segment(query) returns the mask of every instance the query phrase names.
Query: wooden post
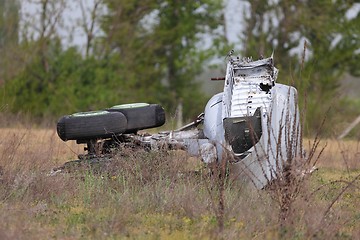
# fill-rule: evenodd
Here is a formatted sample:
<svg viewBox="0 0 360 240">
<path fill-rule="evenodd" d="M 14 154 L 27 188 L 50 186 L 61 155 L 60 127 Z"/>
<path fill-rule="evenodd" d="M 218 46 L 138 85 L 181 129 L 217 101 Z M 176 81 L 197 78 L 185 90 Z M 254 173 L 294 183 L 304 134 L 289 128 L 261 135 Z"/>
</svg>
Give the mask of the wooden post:
<svg viewBox="0 0 360 240">
<path fill-rule="evenodd" d="M 177 107 L 176 113 L 176 117 L 177 123 L 176 125 L 177 129 L 181 128 L 183 125 L 183 104 L 182 100 L 180 100 Z"/>
<path fill-rule="evenodd" d="M 347 128 L 343 131 L 341 135 L 338 136 L 339 141 L 340 140 L 342 139 L 349 134 L 350 131 L 360 123 L 360 114 Z"/>
</svg>

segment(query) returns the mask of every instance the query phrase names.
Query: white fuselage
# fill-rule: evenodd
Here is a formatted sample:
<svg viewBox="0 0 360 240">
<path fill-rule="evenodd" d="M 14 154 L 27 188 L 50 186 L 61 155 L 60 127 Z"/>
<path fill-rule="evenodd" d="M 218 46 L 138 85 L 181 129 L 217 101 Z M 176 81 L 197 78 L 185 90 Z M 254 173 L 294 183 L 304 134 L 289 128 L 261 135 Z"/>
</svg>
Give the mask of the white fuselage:
<svg viewBox="0 0 360 240">
<path fill-rule="evenodd" d="M 250 180 L 260 189 L 277 176 L 277 172 L 282 169 L 288 157 L 297 157 L 299 153 L 299 134 L 300 128 L 297 104 L 297 92 L 295 88 L 286 85 L 275 83 L 278 71 L 273 65 L 273 58 L 268 58 L 263 60 L 253 61 L 247 61 L 233 60 L 228 63 L 224 87 L 224 91 L 212 97 L 208 102 L 205 108 L 204 127 L 204 135 L 216 145 L 218 160 L 222 159 L 224 149 L 233 153 L 239 159 L 230 165 L 236 174 L 250 176 Z M 253 128 L 248 120 L 258 121 L 257 125 L 262 127 L 257 130 L 257 134 L 252 134 Z M 248 149 L 240 153 L 235 151 L 236 146 L 239 149 Z M 224 123 L 230 121 L 230 126 L 227 130 Z M 229 136 L 236 136 L 238 139 L 229 139 Z M 248 145 L 250 140 L 253 146 L 241 146 Z M 259 115 L 255 116 L 256 109 Z"/>
</svg>

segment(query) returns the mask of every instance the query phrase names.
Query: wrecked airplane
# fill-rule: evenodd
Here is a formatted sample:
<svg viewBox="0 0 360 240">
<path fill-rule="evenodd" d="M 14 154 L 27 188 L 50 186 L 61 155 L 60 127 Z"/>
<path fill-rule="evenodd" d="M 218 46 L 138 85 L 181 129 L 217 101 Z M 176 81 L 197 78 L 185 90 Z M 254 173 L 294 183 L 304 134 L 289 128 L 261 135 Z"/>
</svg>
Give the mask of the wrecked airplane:
<svg viewBox="0 0 360 240">
<path fill-rule="evenodd" d="M 301 133 L 296 88 L 276 82 L 278 70 L 274 65 L 273 57 L 253 61 L 249 58 L 232 57 L 230 54 L 227 58 L 227 67 L 225 77 L 212 79 L 225 81 L 223 91 L 215 95 L 208 101 L 203 113 L 199 115 L 195 121 L 173 131 L 165 131 L 155 134 L 144 134 L 137 132 L 140 130 L 158 127 L 165 123 L 165 111 L 160 105 L 156 104 L 139 103 L 118 105 L 101 111 L 86 112 L 63 116 L 58 122 L 57 127 L 58 136 L 64 141 L 73 140 L 80 144 L 86 144 L 86 154 L 79 155 L 79 161 L 97 161 L 103 159 L 110 159 L 121 146 L 138 147 L 151 150 L 166 146 L 167 149 L 183 149 L 191 155 L 200 157 L 204 163 L 209 164 L 224 161 L 228 161 L 231 174 L 241 180 L 249 180 L 258 188 L 262 188 L 280 176 L 286 165 L 294 159 L 301 157 Z M 54 169 L 54 172 L 62 171 L 64 167 Z"/>
</svg>

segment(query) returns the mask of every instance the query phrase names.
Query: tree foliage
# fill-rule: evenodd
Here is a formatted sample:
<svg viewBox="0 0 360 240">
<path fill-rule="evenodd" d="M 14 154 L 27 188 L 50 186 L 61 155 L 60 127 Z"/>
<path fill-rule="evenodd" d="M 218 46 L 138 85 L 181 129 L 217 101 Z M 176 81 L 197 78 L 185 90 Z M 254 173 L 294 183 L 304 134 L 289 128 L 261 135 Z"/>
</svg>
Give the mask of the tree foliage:
<svg viewBox="0 0 360 240">
<path fill-rule="evenodd" d="M 19 5 L 17 1 L 1 0 L 0 1 L 0 48 L 3 49 L 6 45 L 15 42 L 15 44 L 18 40 L 19 20 Z"/>
<path fill-rule="evenodd" d="M 147 0 L 143 1 L 130 1 L 114 0 L 97 1 L 96 9 L 101 4 L 107 8 L 107 13 L 102 16 L 92 16 L 90 26 L 94 24 L 96 20 L 101 19 L 102 36 L 94 37 L 92 27 L 86 27 L 87 43 L 85 56 L 75 48 L 64 47 L 56 30 L 61 23 L 61 15 L 66 5 L 64 1 L 44 0 L 39 3 L 39 26 L 35 28 L 36 34 L 29 37 L 25 34 L 21 46 L 22 50 L 32 54 L 25 61 L 25 68 L 15 77 L 7 82 L 2 92 L 13 111 L 29 112 L 38 116 L 44 116 L 59 115 L 68 111 L 76 111 L 102 108 L 121 103 L 136 102 L 158 102 L 164 105 L 170 113 L 174 111 L 178 103 L 182 101 L 186 118 L 192 117 L 201 112 L 205 102 L 205 98 L 199 87 L 195 82 L 195 76 L 201 72 L 205 61 L 211 57 L 210 50 L 214 50 L 213 46 L 201 47 L 202 34 L 209 34 L 218 27 L 221 16 L 221 1 L 216 0 L 196 1 L 192 2 Z"/>
<path fill-rule="evenodd" d="M 201 46 L 202 37 L 206 34 L 210 37 L 219 25 L 221 18 L 221 1 L 212 0 L 200 1 L 189 1 L 150 0 L 146 1 L 133 1 L 126 4 L 118 4 L 118 1 L 107 1 L 110 14 L 104 18 L 103 28 L 106 35 L 106 41 L 109 47 L 107 54 L 120 60 L 125 68 L 127 81 L 133 82 L 132 89 L 145 89 L 148 94 L 156 95 L 158 100 L 173 111 L 179 102 L 184 102 L 184 111 L 187 117 L 192 117 L 199 112 L 204 104 L 204 100 L 198 86 L 195 82 L 195 78 L 203 69 L 205 61 L 211 57 L 209 49 Z"/>
<path fill-rule="evenodd" d="M 11 77 L 14 70 L 14 66 L 6 60 L 12 58 L 12 53 L 15 47 L 17 46 L 19 37 L 19 12 L 20 6 L 17 0 L 0 0 L 0 61 L 0 84 L 4 82 L 4 80 Z"/>
</svg>

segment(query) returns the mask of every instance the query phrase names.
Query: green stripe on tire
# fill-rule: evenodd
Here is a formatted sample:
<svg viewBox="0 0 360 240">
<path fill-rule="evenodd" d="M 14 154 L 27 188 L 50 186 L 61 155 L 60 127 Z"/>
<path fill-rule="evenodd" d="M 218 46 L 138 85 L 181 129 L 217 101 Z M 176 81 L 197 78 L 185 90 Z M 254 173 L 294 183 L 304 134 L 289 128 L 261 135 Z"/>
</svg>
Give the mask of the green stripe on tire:
<svg viewBox="0 0 360 240">
<path fill-rule="evenodd" d="M 92 111 L 88 112 L 81 112 L 75 113 L 69 116 L 72 117 L 77 117 L 92 116 L 96 116 L 108 114 L 108 112 L 106 111 Z"/>
<path fill-rule="evenodd" d="M 149 106 L 151 104 L 145 103 L 132 103 L 130 104 L 126 104 L 116 105 L 110 108 L 111 109 L 123 109 L 136 108 Z"/>
</svg>

